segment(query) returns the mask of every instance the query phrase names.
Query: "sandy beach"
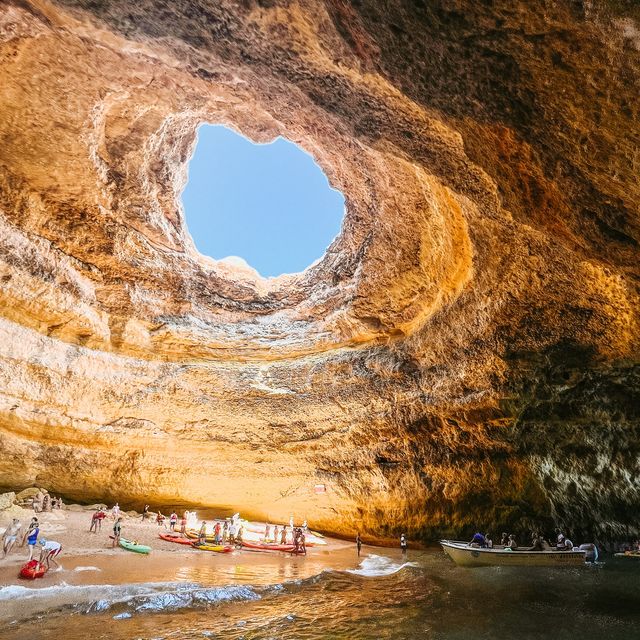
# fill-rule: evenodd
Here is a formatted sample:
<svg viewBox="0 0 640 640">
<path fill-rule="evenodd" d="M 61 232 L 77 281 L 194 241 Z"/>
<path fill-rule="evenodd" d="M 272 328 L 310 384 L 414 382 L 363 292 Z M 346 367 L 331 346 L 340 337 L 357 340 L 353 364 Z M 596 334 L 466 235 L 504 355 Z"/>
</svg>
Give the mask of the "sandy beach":
<svg viewBox="0 0 640 640">
<path fill-rule="evenodd" d="M 5 558 L 0 560 L 0 620 L 21 619 L 49 609 L 98 601 L 102 598 L 125 598 L 144 593 L 146 589 L 167 588 L 171 585 L 266 585 L 307 578 L 329 570 L 355 569 L 359 561 L 353 543 L 327 538 L 327 546 L 309 548 L 307 556 L 293 556 L 289 554 L 257 552 L 244 549 L 224 554 L 208 552 L 161 540 L 159 534 L 169 529 L 158 525 L 154 519 L 143 522 L 140 516 L 123 515 L 122 536 L 153 547 L 149 556 L 130 552 L 119 547 L 113 548 L 111 538 L 113 521 L 109 513 L 98 533 L 89 532 L 92 510 L 63 510 L 36 514 L 40 521 L 40 537 L 61 542 L 63 550 L 59 558 L 60 568 L 53 567 L 42 579 L 26 580 L 18 578 L 18 570 L 28 559 L 28 548 L 18 546 Z M 34 511 L 14 506 L 0 515 L 0 530 L 4 529 L 11 518 L 17 517 L 26 525 L 34 515 Z"/>
</svg>

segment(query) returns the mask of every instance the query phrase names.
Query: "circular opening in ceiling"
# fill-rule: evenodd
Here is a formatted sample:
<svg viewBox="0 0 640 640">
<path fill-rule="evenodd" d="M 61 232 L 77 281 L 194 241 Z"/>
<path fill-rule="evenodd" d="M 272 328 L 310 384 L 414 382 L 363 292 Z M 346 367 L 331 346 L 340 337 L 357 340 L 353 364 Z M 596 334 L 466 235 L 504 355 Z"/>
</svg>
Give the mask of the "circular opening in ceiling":
<svg viewBox="0 0 640 640">
<path fill-rule="evenodd" d="M 195 245 L 201 254 L 239 266 L 248 265 L 265 278 L 302 271 L 319 259 L 339 232 L 344 214 L 344 195 L 330 186 L 327 177 L 310 155 L 294 144 L 280 137 L 268 144 L 257 144 L 223 126 L 200 125 L 194 154 L 189 163 L 187 184 L 181 196 L 187 225 Z"/>
</svg>

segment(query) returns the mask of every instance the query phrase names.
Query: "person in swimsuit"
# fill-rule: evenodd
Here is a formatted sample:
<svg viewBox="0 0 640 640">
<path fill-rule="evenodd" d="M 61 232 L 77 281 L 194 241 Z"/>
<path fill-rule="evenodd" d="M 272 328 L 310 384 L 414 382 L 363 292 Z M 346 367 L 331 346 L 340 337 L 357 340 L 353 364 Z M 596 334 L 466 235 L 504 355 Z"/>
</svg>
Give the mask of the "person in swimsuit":
<svg viewBox="0 0 640 640">
<path fill-rule="evenodd" d="M 198 535 L 198 543 L 201 544 L 205 544 L 206 540 L 206 523 L 207 522 L 203 521 Z"/>
<path fill-rule="evenodd" d="M 276 544 L 278 543 L 279 529 L 278 525 L 276 525 L 274 526 L 273 535 L 273 543 Z"/>
<path fill-rule="evenodd" d="M 28 530 L 26 534 L 26 539 L 29 550 L 29 561 L 33 560 L 33 554 L 36 546 L 39 533 L 39 528 L 38 519 L 34 517 L 31 522 Z"/>
<path fill-rule="evenodd" d="M 361 537 L 359 532 L 358 531 L 355 540 L 357 549 L 357 553 L 358 557 L 360 556 L 362 543 Z"/>
<path fill-rule="evenodd" d="M 286 544 L 287 540 L 286 541 L 287 535 L 287 526 L 285 525 L 284 524 L 282 529 L 281 536 L 281 544 L 284 545 Z"/>
<path fill-rule="evenodd" d="M 408 543 L 405 535 L 404 532 L 401 536 L 400 540 L 400 544 L 403 556 L 407 553 Z"/>
<path fill-rule="evenodd" d="M 120 512 L 120 508 L 118 503 L 116 503 L 113 507 L 111 512 L 112 514 L 112 520 L 117 521 L 119 517 Z"/>
<path fill-rule="evenodd" d="M 97 533 L 101 528 L 101 524 L 102 520 L 106 517 L 106 513 L 100 508 L 93 513 L 90 527 L 89 531 Z"/>
<path fill-rule="evenodd" d="M 265 530 L 265 532 L 263 540 L 266 544 L 270 539 L 271 527 L 269 523 L 266 523 Z"/>
<path fill-rule="evenodd" d="M 222 542 L 221 527 L 219 522 L 216 522 L 214 529 L 214 541 L 215 545 L 220 545 Z"/>
<path fill-rule="evenodd" d="M 112 547 L 116 547 L 119 543 L 121 534 L 121 522 L 123 518 L 119 517 L 114 524 L 113 529 L 113 542 Z"/>
<path fill-rule="evenodd" d="M 173 511 L 170 516 L 170 529 L 171 531 L 175 531 L 175 525 L 176 527 L 178 517 L 175 511 Z M 185 524 L 186 526 L 186 522 L 185 520 Z"/>
<path fill-rule="evenodd" d="M 141 518 L 143 522 L 149 518 L 149 508 L 150 508 L 148 504 L 145 504 L 144 508 L 143 509 L 142 516 Z"/>
<path fill-rule="evenodd" d="M 16 542 L 22 526 L 21 522 L 17 519 L 13 517 L 12 523 L 8 526 L 3 535 L 3 557 L 10 553 Z"/>
<path fill-rule="evenodd" d="M 181 520 L 181 530 L 180 532 L 183 537 L 186 537 L 187 517 L 187 512 L 185 512 Z"/>
<path fill-rule="evenodd" d="M 43 538 L 40 541 L 41 549 L 39 562 L 42 564 L 46 563 L 48 570 L 50 567 L 50 562 L 53 562 L 58 567 L 60 566 L 55 559 L 60 553 L 62 548 L 61 544 L 55 541 L 48 541 Z"/>
</svg>

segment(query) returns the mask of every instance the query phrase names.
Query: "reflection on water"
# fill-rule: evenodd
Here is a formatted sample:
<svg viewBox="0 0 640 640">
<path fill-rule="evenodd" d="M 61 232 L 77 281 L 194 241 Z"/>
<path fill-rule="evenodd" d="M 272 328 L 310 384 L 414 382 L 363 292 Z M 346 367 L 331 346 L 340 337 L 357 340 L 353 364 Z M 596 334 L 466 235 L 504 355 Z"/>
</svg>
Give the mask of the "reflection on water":
<svg viewBox="0 0 640 640">
<path fill-rule="evenodd" d="M 326 562 L 309 558 L 289 563 L 252 564 L 251 557 L 218 568 L 214 563 L 179 567 L 173 577 L 183 582 L 118 601 L 105 600 L 99 605 L 49 613 L 43 618 L 5 627 L 2 639 L 17 640 L 39 638 L 109 638 L 182 639 L 218 637 L 228 640 L 306 639 L 417 639 L 460 640 L 464 639 L 587 640 L 633 640 L 640 637 L 640 564 L 610 560 L 603 566 L 566 569 L 546 568 L 508 568 L 458 569 L 438 551 L 410 555 L 410 563 L 403 565 L 398 554 L 378 552 L 364 559 L 357 571 L 326 570 Z"/>
</svg>

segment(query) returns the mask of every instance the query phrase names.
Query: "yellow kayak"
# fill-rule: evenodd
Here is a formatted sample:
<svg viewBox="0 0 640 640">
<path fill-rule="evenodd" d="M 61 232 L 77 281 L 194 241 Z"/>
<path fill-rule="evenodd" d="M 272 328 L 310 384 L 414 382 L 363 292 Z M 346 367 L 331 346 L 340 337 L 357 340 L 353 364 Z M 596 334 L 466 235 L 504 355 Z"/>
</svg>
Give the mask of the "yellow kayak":
<svg viewBox="0 0 640 640">
<path fill-rule="evenodd" d="M 192 545 L 194 548 L 202 550 L 216 552 L 225 553 L 233 551 L 233 547 L 228 545 L 219 545 L 201 544 L 197 542 L 193 542 Z"/>
</svg>

